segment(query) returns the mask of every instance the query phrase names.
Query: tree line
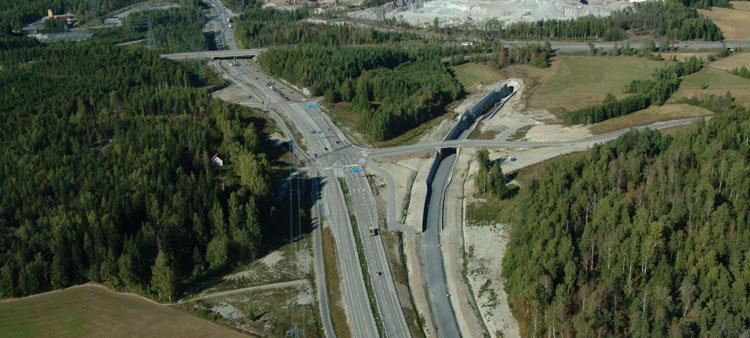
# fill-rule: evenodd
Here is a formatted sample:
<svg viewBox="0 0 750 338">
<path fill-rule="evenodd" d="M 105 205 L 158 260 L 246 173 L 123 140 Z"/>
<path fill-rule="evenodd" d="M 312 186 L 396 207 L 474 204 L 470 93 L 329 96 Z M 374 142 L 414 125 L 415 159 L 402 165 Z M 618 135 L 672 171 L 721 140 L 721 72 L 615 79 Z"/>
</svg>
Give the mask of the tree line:
<svg viewBox="0 0 750 338">
<path fill-rule="evenodd" d="M 189 283 L 258 256 L 268 235 L 275 231 L 274 208 L 270 201 L 274 183 L 264 122 L 257 112 L 212 100 L 195 74 L 148 51 L 83 43 L 50 45 L 0 51 L 0 121 L 2 125 L 0 169 L 0 298 L 23 296 L 90 281 L 129 289 L 165 300 L 173 300 Z M 225 162 L 225 167 L 212 167 L 210 159 L 217 152 Z"/>
<path fill-rule="evenodd" d="M 235 35 L 240 43 L 246 48 L 298 44 L 313 44 L 329 46 L 341 45 L 389 43 L 407 40 L 421 40 L 417 34 L 407 32 L 385 31 L 344 23 L 337 24 L 315 23 L 302 21 L 311 16 L 313 10 L 306 6 L 292 11 L 287 11 L 270 8 L 259 8 L 254 6 L 246 7 L 242 15 L 232 20 L 236 26 Z"/>
<path fill-rule="evenodd" d="M 607 144 L 595 146 L 587 156 L 555 160 L 544 166 L 519 194 L 508 247 L 503 258 L 503 272 L 511 308 L 520 325 L 522 336 L 743 336 L 750 326 L 750 305 L 747 301 L 750 288 L 750 201 L 746 197 L 750 192 L 750 142 L 750 113 L 742 107 L 730 107 L 716 115 L 710 122 L 698 121 L 676 136 L 662 136 L 658 131 L 631 132 Z"/>
<path fill-rule="evenodd" d="M 147 10 L 135 12 L 127 16 L 123 23 L 123 34 L 130 32 L 144 34 L 148 29 L 148 22 L 151 21 L 153 34 L 157 44 L 160 46 L 166 47 L 171 51 L 199 51 L 208 49 L 207 39 L 202 31 L 207 21 L 200 7 L 180 7 L 164 9 Z"/>
<path fill-rule="evenodd" d="M 745 78 L 746 78 L 750 79 L 750 70 L 745 66 L 741 66 L 743 67 L 736 68 L 731 71 L 731 74 Z"/>
<path fill-rule="evenodd" d="M 359 114 L 360 130 L 374 140 L 379 141 L 392 138 L 444 112 L 444 106 L 453 101 L 463 94 L 463 89 L 439 60 L 439 55 L 445 50 L 438 48 L 358 47 L 328 47 L 307 46 L 303 47 L 271 49 L 259 56 L 259 63 L 271 73 L 286 79 L 300 86 L 309 88 L 314 95 L 324 95 L 331 104 L 341 101 L 351 102 L 351 109 Z"/>
<path fill-rule="evenodd" d="M 489 160 L 489 152 L 485 147 L 477 152 L 476 158 L 478 166 L 478 170 L 475 176 L 474 180 L 477 191 L 483 194 L 489 194 L 498 199 L 502 199 L 506 194 L 508 190 L 503 172 L 499 162 L 495 161 L 493 162 Z"/>
<path fill-rule="evenodd" d="M 680 77 L 697 72 L 703 67 L 703 60 L 693 56 L 690 60 L 669 65 L 655 70 L 652 75 L 655 80 L 633 80 L 624 88 L 624 92 L 633 94 L 618 101 L 610 92 L 601 105 L 587 107 L 579 110 L 565 113 L 565 124 L 574 124 L 581 123 L 590 124 L 600 122 L 615 117 L 632 113 L 647 108 L 652 104 L 661 105 L 675 92 L 679 89 Z"/>
</svg>

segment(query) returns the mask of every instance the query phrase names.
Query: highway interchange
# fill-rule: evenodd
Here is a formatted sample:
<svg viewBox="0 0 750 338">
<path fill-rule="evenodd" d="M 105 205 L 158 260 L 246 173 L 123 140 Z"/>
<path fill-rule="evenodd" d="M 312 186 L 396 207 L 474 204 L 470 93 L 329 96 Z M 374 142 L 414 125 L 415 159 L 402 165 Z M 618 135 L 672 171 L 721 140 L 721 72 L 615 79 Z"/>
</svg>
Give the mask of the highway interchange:
<svg viewBox="0 0 750 338">
<path fill-rule="evenodd" d="M 471 147 L 533 147 L 599 143 L 614 139 L 626 131 L 575 141 L 557 142 L 515 142 L 484 140 L 465 140 L 467 132 L 458 140 L 427 143 L 389 148 L 365 149 L 352 144 L 317 105 L 317 100 L 308 101 L 299 93 L 269 77 L 245 60 L 238 60 L 225 67 L 219 64 L 218 69 L 234 83 L 247 90 L 251 96 L 255 96 L 293 145 L 294 152 L 307 162 L 310 175 L 320 180 L 313 180 L 314 187 L 322 190 L 322 196 L 313 208 L 313 237 L 315 260 L 315 277 L 324 331 L 327 337 L 335 337 L 331 323 L 323 269 L 320 228 L 325 216 L 334 235 L 341 272 L 349 326 L 355 337 L 375 337 L 380 336 L 367 292 L 364 276 L 360 264 L 355 237 L 344 194 L 338 178 L 342 176 L 350 194 L 358 232 L 377 309 L 386 337 L 411 337 L 398 297 L 381 238 L 369 235 L 369 227 L 379 228 L 375 200 L 365 173 L 349 169 L 355 166 L 367 167 L 372 158 L 448 148 Z M 426 214 L 428 225 L 424 233 L 425 270 L 430 306 L 440 337 L 461 337 L 450 303 L 439 244 L 439 232 L 442 225 L 443 195 L 450 178 L 456 157 L 453 153 L 442 160 L 432 183 L 432 198 Z M 243 57 L 262 53 L 265 49 L 238 50 L 232 30 L 226 27 L 226 16 L 235 16 L 217 0 L 212 0 L 210 22 L 207 27 L 223 38 L 223 47 L 229 50 L 162 55 L 166 59 L 179 60 L 198 58 L 222 58 Z M 554 49 L 567 51 L 588 50 L 589 45 L 578 43 L 551 43 Z M 645 128 L 663 128 L 690 123 L 692 119 L 653 124 Z M 722 43 L 687 43 L 690 48 L 720 48 Z M 293 131 L 286 125 L 287 120 L 305 141 L 307 153 L 300 147 Z M 388 225 L 396 225 L 393 215 L 393 201 L 389 202 Z M 389 194 L 392 195 L 393 183 L 387 172 L 373 168 L 384 175 L 389 184 Z M 270 83 L 289 99 L 284 99 L 270 87 Z M 750 42 L 740 42 L 737 47 L 750 47 Z M 597 44 L 599 48 L 612 48 L 612 44 Z"/>
</svg>

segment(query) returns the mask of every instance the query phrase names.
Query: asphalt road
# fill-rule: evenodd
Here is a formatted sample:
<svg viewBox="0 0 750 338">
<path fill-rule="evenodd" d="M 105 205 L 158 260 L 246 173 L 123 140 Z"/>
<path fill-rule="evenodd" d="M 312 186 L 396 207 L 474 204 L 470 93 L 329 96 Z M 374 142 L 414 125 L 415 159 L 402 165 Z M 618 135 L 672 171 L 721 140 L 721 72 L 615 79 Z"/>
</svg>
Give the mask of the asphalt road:
<svg viewBox="0 0 750 338">
<path fill-rule="evenodd" d="M 343 174 L 351 195 L 359 232 L 376 301 L 387 337 L 406 337 L 410 336 L 397 296 L 391 273 L 380 236 L 370 236 L 368 227 L 378 228 L 378 218 L 373 195 L 364 173 L 349 172 L 350 166 L 367 164 L 363 157 L 389 156 L 445 147 L 476 146 L 488 147 L 493 146 L 516 147 L 550 146 L 567 144 L 603 142 L 616 138 L 620 133 L 567 142 L 508 142 L 477 140 L 450 141 L 374 150 L 358 148 L 346 139 L 340 131 L 320 109 L 307 107 L 311 102 L 303 102 L 301 95 L 261 73 L 246 61 L 240 60 L 238 66 L 228 67 L 233 82 L 237 83 L 259 98 L 282 130 L 294 141 L 294 135 L 286 126 L 283 119 L 273 109 L 285 115 L 304 139 L 312 158 L 295 144 L 296 151 L 305 157 L 313 174 L 317 171 L 322 180 L 323 199 L 313 212 L 318 214 L 315 221 L 319 226 L 319 218 L 325 212 L 331 224 L 337 247 L 351 328 L 355 337 L 378 337 L 364 282 L 345 199 L 336 174 Z M 459 337 L 460 335 L 445 283 L 444 267 L 439 244 L 439 232 L 442 227 L 443 194 L 455 161 L 455 154 L 443 159 L 433 182 L 433 194 L 428 207 L 427 226 L 424 243 L 429 299 L 439 334 L 443 337 Z M 265 49 L 237 50 L 232 30 L 226 27 L 226 17 L 234 15 L 214 0 L 213 17 L 229 51 L 169 54 L 162 57 L 177 60 L 198 57 L 223 57 L 256 55 Z M 316 267 L 316 280 L 319 284 L 319 301 L 326 304 L 320 306 L 326 336 L 333 336 L 327 302 L 320 292 L 324 290 L 325 278 Z M 553 43 L 554 49 L 588 50 L 588 44 L 572 43 Z M 657 129 L 687 123 L 693 120 L 684 120 L 658 124 Z M 314 253 L 322 259 L 321 241 L 314 238 Z M 290 99 L 285 100 L 268 86 L 270 82 Z M 692 43 L 701 48 L 717 48 L 709 43 Z"/>
<path fill-rule="evenodd" d="M 577 144 L 591 144 L 607 142 L 615 139 L 629 130 L 623 130 L 618 132 L 572 141 L 529 142 L 504 141 L 492 140 L 456 140 L 436 142 L 394 147 L 365 150 L 368 156 L 372 158 L 407 154 L 426 150 L 447 148 L 452 147 L 498 147 L 519 148 L 568 145 Z M 655 130 L 660 129 L 689 124 L 693 122 L 695 118 L 661 122 L 637 128 L 639 130 L 651 129 Z M 703 118 L 708 120 L 711 116 Z"/>
<path fill-rule="evenodd" d="M 284 114 L 306 141 L 310 153 L 315 157 L 314 161 L 319 168 L 326 168 L 319 173 L 324 179 L 324 200 L 339 250 L 339 261 L 344 273 L 344 285 L 352 322 L 352 327 L 357 337 L 374 337 L 378 335 L 364 285 L 348 214 L 339 183 L 334 174 L 334 169 L 343 172 L 354 203 L 355 213 L 377 306 L 381 316 L 386 336 L 391 337 L 406 337 L 410 336 L 396 292 L 381 240 L 379 236 L 369 236 L 369 226 L 377 227 L 377 213 L 373 196 L 364 174 L 354 174 L 347 171 L 352 165 L 360 163 L 361 151 L 352 145 L 324 114 L 317 108 L 309 108 L 308 105 L 316 102 L 302 102 L 302 97 L 283 85 L 259 72 L 244 60 L 238 62 L 240 66 L 228 67 L 234 81 L 239 81 L 251 89 L 253 94 L 265 98 L 266 104 Z M 270 82 L 291 100 L 284 100 L 266 85 Z"/>
<path fill-rule="evenodd" d="M 163 58 L 175 60 L 205 58 L 219 58 L 246 57 L 255 56 L 266 51 L 266 48 L 256 48 L 254 49 L 245 49 L 226 51 L 217 51 L 164 54 L 160 56 Z M 726 41 L 708 42 L 699 41 L 695 42 L 681 42 L 674 44 L 678 51 L 709 50 L 721 49 L 725 46 L 728 48 L 733 47 L 746 49 L 750 49 L 750 41 Z M 552 49 L 561 52 L 588 52 L 590 49 L 588 43 L 576 42 L 550 42 Z M 615 43 L 620 47 L 624 47 L 625 43 L 621 41 L 617 42 L 598 42 L 594 44 L 597 49 L 606 50 L 612 49 Z M 505 41 L 504 45 L 508 47 L 513 46 L 524 46 L 528 44 L 544 44 L 546 41 Z M 638 42 L 630 42 L 632 48 L 640 49 L 643 45 Z M 233 32 L 227 35 L 230 43 L 234 41 Z M 444 62 L 450 59 L 445 57 Z"/>
<path fill-rule="evenodd" d="M 424 234 L 424 255 L 428 294 L 428 299 L 437 331 L 439 337 L 453 338 L 461 336 L 453 309 L 448 294 L 442 253 L 440 246 L 439 234 L 443 226 L 444 194 L 456 160 L 456 155 L 452 154 L 443 159 L 440 163 L 431 186 L 431 194 L 427 212 L 426 227 Z"/>
</svg>

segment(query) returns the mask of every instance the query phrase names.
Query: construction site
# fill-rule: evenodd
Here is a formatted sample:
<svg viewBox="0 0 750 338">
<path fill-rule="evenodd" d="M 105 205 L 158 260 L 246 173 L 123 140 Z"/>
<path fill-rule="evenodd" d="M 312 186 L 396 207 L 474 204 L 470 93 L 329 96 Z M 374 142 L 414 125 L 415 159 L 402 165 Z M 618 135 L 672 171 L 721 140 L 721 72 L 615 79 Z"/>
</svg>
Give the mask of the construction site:
<svg viewBox="0 0 750 338">
<path fill-rule="evenodd" d="M 494 19 L 501 25 L 524 21 L 529 22 L 554 19 L 568 19 L 591 15 L 596 16 L 607 16 L 613 11 L 631 6 L 631 1 L 591 0 L 593 1 L 577 0 L 435 0 L 398 0 L 379 7 L 352 12 L 348 15 L 354 18 L 372 20 L 395 18 L 417 26 L 426 26 L 433 25 L 436 17 L 440 26 L 456 26 L 466 24 L 483 25 Z"/>
</svg>

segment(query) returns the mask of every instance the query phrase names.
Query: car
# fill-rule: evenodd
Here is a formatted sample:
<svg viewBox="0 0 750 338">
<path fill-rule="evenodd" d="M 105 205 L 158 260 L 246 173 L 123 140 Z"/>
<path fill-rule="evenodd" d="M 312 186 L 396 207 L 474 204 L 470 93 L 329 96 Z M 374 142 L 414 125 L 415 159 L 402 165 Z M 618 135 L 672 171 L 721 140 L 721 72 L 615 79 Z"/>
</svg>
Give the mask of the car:
<svg viewBox="0 0 750 338">
<path fill-rule="evenodd" d="M 314 157 L 317 158 L 318 158 L 318 154 L 314 154 Z"/>
<path fill-rule="evenodd" d="M 377 271 L 376 274 L 378 276 L 382 276 L 382 272 L 381 271 Z"/>
</svg>

